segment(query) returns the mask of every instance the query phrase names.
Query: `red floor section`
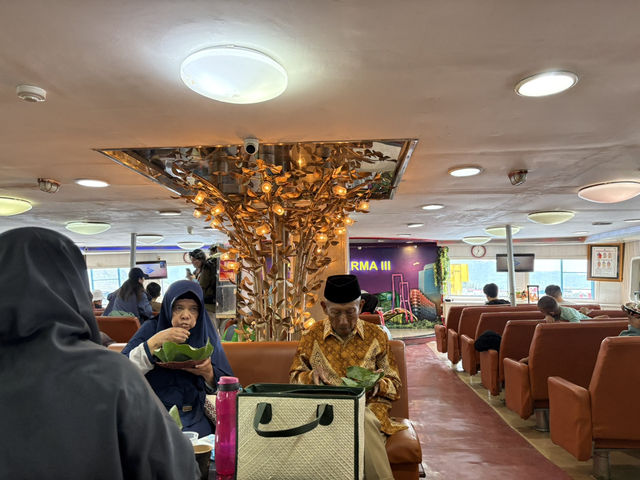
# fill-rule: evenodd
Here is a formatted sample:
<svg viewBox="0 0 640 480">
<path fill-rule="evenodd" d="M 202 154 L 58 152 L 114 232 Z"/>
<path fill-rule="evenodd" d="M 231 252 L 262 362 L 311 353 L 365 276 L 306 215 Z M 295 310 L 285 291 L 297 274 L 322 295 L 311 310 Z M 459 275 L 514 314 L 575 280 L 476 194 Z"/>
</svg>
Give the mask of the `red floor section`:
<svg viewBox="0 0 640 480">
<path fill-rule="evenodd" d="M 435 353 L 424 344 L 407 345 L 406 350 L 410 416 L 420 437 L 427 479 L 436 480 L 495 479 L 540 480 L 562 480 L 571 478 L 561 469 L 549 461 L 516 432 L 503 422 L 501 418 L 467 386 L 460 381 L 450 367 L 436 357 Z"/>
</svg>

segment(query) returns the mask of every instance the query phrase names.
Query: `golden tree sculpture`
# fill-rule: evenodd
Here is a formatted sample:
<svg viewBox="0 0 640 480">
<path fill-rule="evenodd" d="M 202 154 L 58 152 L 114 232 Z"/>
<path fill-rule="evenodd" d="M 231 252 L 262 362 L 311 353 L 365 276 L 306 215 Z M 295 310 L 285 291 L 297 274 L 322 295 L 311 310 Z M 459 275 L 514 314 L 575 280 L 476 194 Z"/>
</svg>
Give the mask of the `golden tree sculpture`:
<svg viewBox="0 0 640 480">
<path fill-rule="evenodd" d="M 172 172 L 191 193 L 186 199 L 196 205 L 194 215 L 228 236 L 230 247 L 222 254 L 228 265 L 241 274 L 237 290 L 238 332 L 247 339 L 253 332 L 257 341 L 287 340 L 295 332 L 308 327 L 314 322 L 308 311 L 317 300 L 316 290 L 321 286 L 323 272 L 332 261 L 328 254 L 329 246 L 338 244 L 338 239 L 354 221 L 349 215 L 354 212 L 368 213 L 372 185 L 381 179 L 377 173 L 359 170 L 363 164 L 389 158 L 370 149 L 370 144 L 330 144 L 295 144 L 286 156 L 271 163 L 239 150 L 237 155 L 227 156 L 225 160 L 231 167 L 209 173 L 211 178 L 218 177 L 218 185 L 181 167 L 179 161 L 173 163 Z M 239 187 L 232 193 L 223 192 L 221 176 L 232 176 Z"/>
</svg>

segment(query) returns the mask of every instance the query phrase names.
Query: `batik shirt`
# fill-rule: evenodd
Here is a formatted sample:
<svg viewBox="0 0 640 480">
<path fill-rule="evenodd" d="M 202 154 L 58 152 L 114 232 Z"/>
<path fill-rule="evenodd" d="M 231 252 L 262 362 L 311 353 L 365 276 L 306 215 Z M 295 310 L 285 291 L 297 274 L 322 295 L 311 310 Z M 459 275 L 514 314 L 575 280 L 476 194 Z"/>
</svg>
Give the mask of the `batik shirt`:
<svg viewBox="0 0 640 480">
<path fill-rule="evenodd" d="M 313 384 L 312 370 L 319 369 L 323 371 L 329 383 L 333 385 L 342 385 L 341 377 L 346 376 L 346 369 L 351 366 L 359 366 L 374 371 L 380 369 L 384 370 L 384 376 L 378 383 L 379 389 L 376 395 L 368 400 L 367 405 L 381 422 L 381 431 L 390 435 L 407 427 L 391 420 L 389 416 L 392 401 L 398 399 L 401 383 L 396 363 L 388 344 L 386 334 L 376 325 L 370 324 L 358 319 L 355 329 L 346 339 L 342 339 L 332 330 L 330 321 L 326 319 L 315 324 L 302 335 L 290 372 L 290 383 L 305 384 Z"/>
</svg>

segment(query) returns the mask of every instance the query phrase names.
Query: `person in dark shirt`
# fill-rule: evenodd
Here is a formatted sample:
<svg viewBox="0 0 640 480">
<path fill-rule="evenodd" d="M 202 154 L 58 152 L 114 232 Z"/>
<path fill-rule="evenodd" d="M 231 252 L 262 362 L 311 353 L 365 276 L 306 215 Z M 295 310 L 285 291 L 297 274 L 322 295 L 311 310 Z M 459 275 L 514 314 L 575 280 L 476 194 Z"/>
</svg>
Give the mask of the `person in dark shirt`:
<svg viewBox="0 0 640 480">
<path fill-rule="evenodd" d="M 485 303 L 487 305 L 491 305 L 510 304 L 509 301 L 497 298 L 499 289 L 495 283 L 490 283 L 483 286 L 483 291 L 485 295 L 487 300 Z"/>
</svg>

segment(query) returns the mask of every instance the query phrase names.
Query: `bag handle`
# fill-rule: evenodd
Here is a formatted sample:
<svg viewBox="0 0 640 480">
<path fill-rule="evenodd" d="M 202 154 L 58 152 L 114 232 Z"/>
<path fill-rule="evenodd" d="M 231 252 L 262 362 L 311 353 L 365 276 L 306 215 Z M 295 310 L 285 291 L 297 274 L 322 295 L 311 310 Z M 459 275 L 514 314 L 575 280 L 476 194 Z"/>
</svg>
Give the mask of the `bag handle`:
<svg viewBox="0 0 640 480">
<path fill-rule="evenodd" d="M 300 435 L 308 432 L 320 425 L 326 426 L 331 424 L 333 420 L 333 409 L 332 405 L 326 404 L 318 404 L 316 410 L 316 418 L 309 423 L 296 427 L 288 429 L 266 431 L 259 428 L 260 424 L 269 424 L 272 418 L 272 407 L 270 403 L 262 402 L 257 404 L 253 425 L 255 432 L 262 437 L 288 437 Z"/>
</svg>

